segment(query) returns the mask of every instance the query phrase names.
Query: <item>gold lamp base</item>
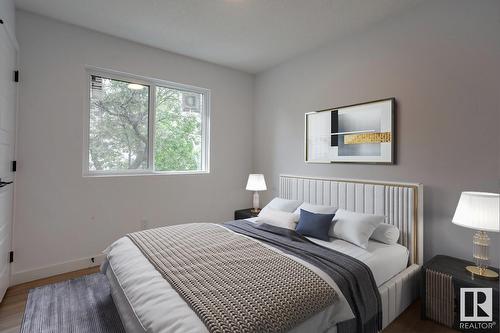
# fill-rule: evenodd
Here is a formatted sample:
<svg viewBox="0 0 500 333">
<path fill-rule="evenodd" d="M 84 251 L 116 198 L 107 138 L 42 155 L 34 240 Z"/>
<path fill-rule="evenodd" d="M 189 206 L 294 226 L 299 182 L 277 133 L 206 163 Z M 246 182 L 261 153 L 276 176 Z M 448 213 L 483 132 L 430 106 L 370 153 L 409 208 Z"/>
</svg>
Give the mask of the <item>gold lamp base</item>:
<svg viewBox="0 0 500 333">
<path fill-rule="evenodd" d="M 468 266 L 467 265 L 466 270 L 470 272 L 475 276 L 482 278 L 494 280 L 498 280 L 499 276 L 499 274 L 494 271 L 491 270 L 486 268 L 482 268 L 475 266 Z"/>
</svg>

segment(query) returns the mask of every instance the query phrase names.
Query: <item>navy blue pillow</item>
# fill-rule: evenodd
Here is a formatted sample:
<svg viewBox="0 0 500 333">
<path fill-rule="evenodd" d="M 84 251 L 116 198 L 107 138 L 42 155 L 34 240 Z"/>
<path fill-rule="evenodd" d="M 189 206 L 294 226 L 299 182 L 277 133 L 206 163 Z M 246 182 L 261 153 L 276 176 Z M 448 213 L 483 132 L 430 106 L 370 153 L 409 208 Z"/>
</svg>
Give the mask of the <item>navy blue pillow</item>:
<svg viewBox="0 0 500 333">
<path fill-rule="evenodd" d="M 310 236 L 321 240 L 330 241 L 329 232 L 335 214 L 318 214 L 314 213 L 301 209 L 300 214 L 300 218 L 296 230 L 296 232 L 304 236 Z"/>
</svg>

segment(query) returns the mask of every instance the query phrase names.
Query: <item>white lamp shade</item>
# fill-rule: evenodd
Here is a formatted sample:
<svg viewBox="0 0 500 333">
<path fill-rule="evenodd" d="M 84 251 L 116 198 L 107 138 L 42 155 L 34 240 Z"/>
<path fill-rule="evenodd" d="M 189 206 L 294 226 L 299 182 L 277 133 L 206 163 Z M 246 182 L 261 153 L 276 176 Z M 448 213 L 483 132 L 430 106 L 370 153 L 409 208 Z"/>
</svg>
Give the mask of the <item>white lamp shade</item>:
<svg viewBox="0 0 500 333">
<path fill-rule="evenodd" d="M 484 231 L 500 232 L 500 227 L 499 213 L 500 207 L 500 195 L 496 193 L 472 192 L 462 192 L 461 196 L 459 201 L 452 221 L 454 224 L 469 228 Z"/>
<path fill-rule="evenodd" d="M 246 190 L 253 191 L 263 191 L 267 190 L 267 189 L 265 181 L 264 176 L 263 174 L 249 174 L 248 181 L 247 180 Z"/>
</svg>

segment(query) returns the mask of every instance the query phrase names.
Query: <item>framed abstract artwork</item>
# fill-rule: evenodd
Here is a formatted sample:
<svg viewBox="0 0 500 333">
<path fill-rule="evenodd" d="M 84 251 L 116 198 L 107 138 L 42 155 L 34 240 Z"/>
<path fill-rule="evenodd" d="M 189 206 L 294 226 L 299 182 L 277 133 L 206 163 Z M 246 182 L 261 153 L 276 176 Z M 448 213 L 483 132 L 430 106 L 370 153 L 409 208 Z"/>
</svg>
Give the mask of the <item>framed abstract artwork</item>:
<svg viewBox="0 0 500 333">
<path fill-rule="evenodd" d="M 395 164 L 395 134 L 394 130 L 395 118 L 395 98 L 381 100 L 311 112 L 305 114 L 305 163 L 362 163 Z"/>
</svg>

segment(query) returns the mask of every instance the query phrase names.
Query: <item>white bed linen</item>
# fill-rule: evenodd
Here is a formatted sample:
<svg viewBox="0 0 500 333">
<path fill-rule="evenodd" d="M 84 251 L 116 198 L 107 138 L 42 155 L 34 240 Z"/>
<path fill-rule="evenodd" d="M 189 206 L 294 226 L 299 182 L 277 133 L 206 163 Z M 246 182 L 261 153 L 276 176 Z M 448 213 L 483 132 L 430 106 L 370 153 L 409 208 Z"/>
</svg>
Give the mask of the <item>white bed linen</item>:
<svg viewBox="0 0 500 333">
<path fill-rule="evenodd" d="M 197 332 L 208 332 L 201 320 L 181 297 L 142 254 L 138 248 L 128 238 L 123 237 L 106 249 L 107 261 L 103 266 L 103 272 L 107 275 L 111 285 L 112 294 L 127 332 L 137 333 L 140 327 L 142 332 L 154 333 Z M 286 255 L 314 271 L 335 289 L 339 296 L 338 300 L 326 309 L 312 317 L 290 331 L 294 333 L 301 332 L 321 332 L 332 331 L 338 322 L 353 318 L 353 314 L 347 302 L 337 286 L 327 275 L 317 268 L 295 257 Z M 278 249 L 268 247 L 281 253 Z"/>
<path fill-rule="evenodd" d="M 371 240 L 368 241 L 367 250 L 346 241 L 338 239 L 332 239 L 332 241 L 325 241 L 310 237 L 305 237 L 313 242 L 321 246 L 329 248 L 341 252 L 357 259 L 364 263 L 371 269 L 376 283 L 378 287 L 406 268 L 408 263 L 409 252 L 407 248 L 399 244 L 393 244 L 391 245 Z"/>
</svg>

